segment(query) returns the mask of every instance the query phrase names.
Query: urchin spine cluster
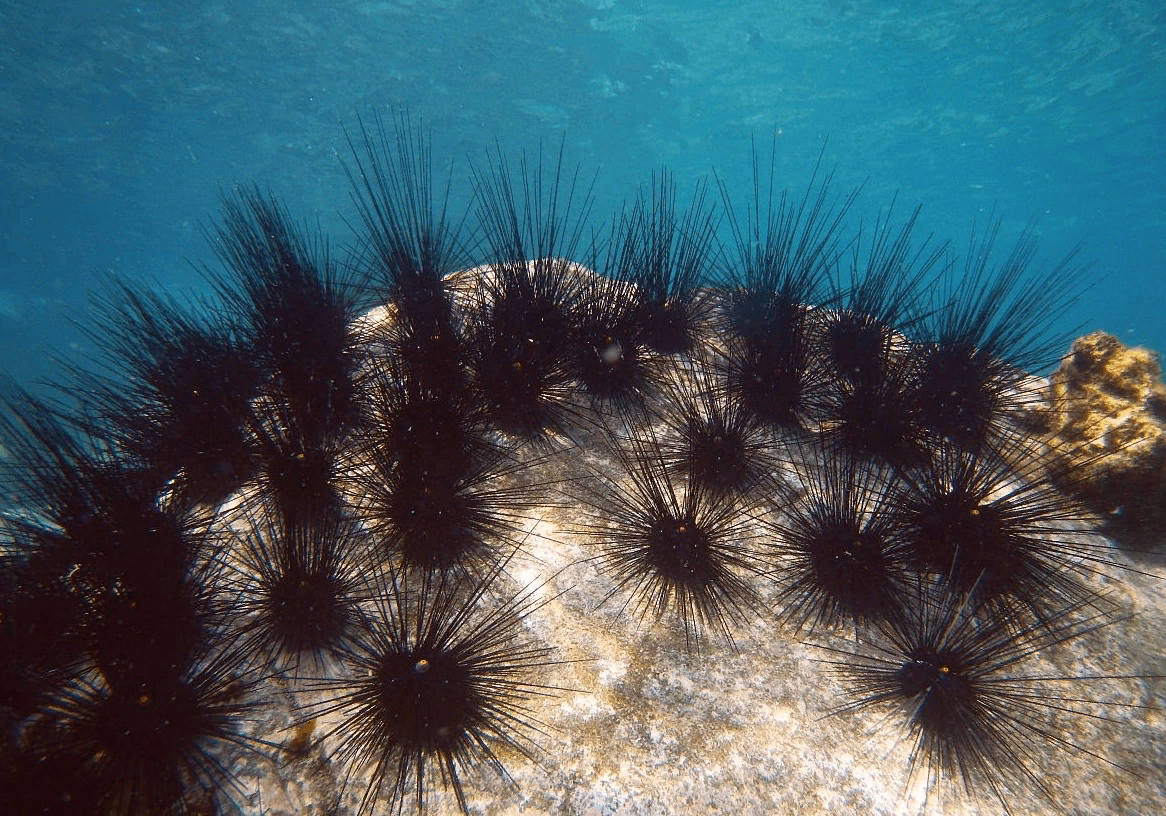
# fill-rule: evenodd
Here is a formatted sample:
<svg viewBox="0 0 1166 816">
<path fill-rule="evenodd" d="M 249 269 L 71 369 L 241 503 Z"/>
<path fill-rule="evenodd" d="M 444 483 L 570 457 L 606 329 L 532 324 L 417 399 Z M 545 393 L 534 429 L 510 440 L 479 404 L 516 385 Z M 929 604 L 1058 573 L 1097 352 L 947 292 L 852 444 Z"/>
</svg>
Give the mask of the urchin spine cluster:
<svg viewBox="0 0 1166 816">
<path fill-rule="evenodd" d="M 720 212 L 701 187 L 682 213 L 666 171 L 618 217 L 607 239 L 586 242 L 591 199 L 561 162 L 522 161 L 515 173 L 500 153 L 472 173 L 479 218 L 449 216 L 448 189 L 435 192 L 428 139 L 403 114 L 361 125 L 348 169 L 362 228 L 353 262 L 342 265 L 271 196 L 247 187 L 226 202 L 223 226 L 210 236 L 226 270 L 209 274 L 220 300 L 192 311 L 144 288 L 115 282 L 98 301 L 91 336 L 108 357 L 103 374 L 70 365 L 79 405 L 33 399 L 9 384 L 4 393 L 11 538 L 3 553 L 5 674 L 1 708 L 20 733 L 6 744 L 6 789 L 33 775 L 17 807 L 67 812 L 71 800 L 100 813 L 196 812 L 211 803 L 240 805 L 230 766 L 241 753 L 271 757 L 273 748 L 245 735 L 258 686 L 286 675 L 302 695 L 298 723 L 333 716 L 322 745 L 365 782 L 358 810 L 424 808 L 438 783 L 468 812 L 463 776 L 474 765 L 508 778 L 499 750 L 537 759 L 543 727 L 526 708 L 532 698 L 552 693 L 553 651 L 523 633 L 538 590 L 508 590 L 506 568 L 546 505 L 561 504 L 590 516 L 574 525 L 616 596 L 640 617 L 675 621 L 690 651 L 760 617 L 820 644 L 841 629 L 857 644 L 829 660 L 854 696 L 840 711 L 905 704 L 913 764 L 1003 800 L 1006 787 L 1027 783 L 1053 798 L 1020 755 L 1037 740 L 1065 744 L 1038 723 L 1049 712 L 1074 713 L 1014 669 L 1035 653 L 1088 635 L 1115 612 L 1088 580 L 1111 565 L 1079 532 L 1091 521 L 1042 471 L 1042 445 L 1017 429 L 1025 369 L 1049 363 L 1048 316 L 1066 308 L 1084 271 L 1070 262 L 1032 276 L 1029 233 L 998 268 L 989 262 L 998 222 L 971 244 L 963 266 L 912 240 L 918 209 L 897 232 L 881 218 L 869 243 L 843 241 L 842 227 L 855 195 L 837 196 L 818 172 L 802 198 L 776 192 L 755 160 L 753 197 L 742 211 L 720 184 L 731 241 L 719 243 Z M 588 465 L 565 485 L 544 478 L 540 466 L 595 442 L 608 451 L 615 471 Z M 377 305 L 387 313 L 376 325 L 361 314 Z"/>
<path fill-rule="evenodd" d="M 948 778 L 959 783 L 969 796 L 993 796 L 1005 812 L 1011 812 L 1010 802 L 1033 791 L 1053 806 L 1060 801 L 1030 757 L 1049 745 L 1086 755 L 1124 771 L 1120 766 L 1082 745 L 1059 720 L 1050 721 L 1050 714 L 1087 719 L 1105 719 L 1086 691 L 1092 682 L 1134 678 L 1117 676 L 1049 675 L 1033 669 L 1043 651 L 1060 648 L 1116 623 L 1119 618 L 1077 602 L 1060 608 L 1055 616 L 1027 623 L 985 612 L 976 599 L 951 588 L 917 587 L 917 600 L 900 615 L 878 624 L 881 637 L 865 650 L 831 647 L 825 663 L 847 686 L 852 699 L 835 710 L 834 714 L 884 707 L 885 715 L 899 720 L 909 746 L 909 776 L 922 772 L 929 786 Z"/>
</svg>

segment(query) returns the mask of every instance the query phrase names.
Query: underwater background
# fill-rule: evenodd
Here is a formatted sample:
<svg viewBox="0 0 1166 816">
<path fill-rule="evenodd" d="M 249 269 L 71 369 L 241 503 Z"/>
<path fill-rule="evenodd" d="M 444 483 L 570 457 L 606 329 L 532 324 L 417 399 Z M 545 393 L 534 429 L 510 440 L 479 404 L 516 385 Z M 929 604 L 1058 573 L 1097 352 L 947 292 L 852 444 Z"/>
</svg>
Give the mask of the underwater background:
<svg viewBox="0 0 1166 816">
<path fill-rule="evenodd" d="M 1166 350 L 1166 42 L 1166 7 L 1154 1 L 864 2 L 860 0 L 681 2 L 631 0 L 397 1 L 72 2 L 2 0 L 0 17 L 0 368 L 26 384 L 49 372 L 46 350 L 75 356 L 86 344 L 69 321 L 84 316 L 86 292 L 110 272 L 193 293 L 205 288 L 198 267 L 212 262 L 201 230 L 217 222 L 220 195 L 236 183 L 255 181 L 286 201 L 295 218 L 317 222 L 339 247 L 351 241 L 352 206 L 340 163 L 358 112 L 403 103 L 433 128 L 435 161 L 454 161 L 455 200 L 466 203 L 468 161 L 483 163 L 495 142 L 507 155 L 565 143 L 567 163 L 595 181 L 597 226 L 666 164 L 685 191 L 712 168 L 735 191 L 749 190 L 750 138 L 766 149 L 776 135 L 779 184 L 804 188 L 821 151 L 841 190 L 867 182 L 852 217 L 872 219 L 898 193 L 897 214 L 924 203 L 920 229 L 960 248 L 996 207 L 1007 243 L 1033 218 L 1041 265 L 1055 264 L 1079 242 L 1098 282 L 1064 327 L 1113 332 L 1124 342 Z"/>
</svg>

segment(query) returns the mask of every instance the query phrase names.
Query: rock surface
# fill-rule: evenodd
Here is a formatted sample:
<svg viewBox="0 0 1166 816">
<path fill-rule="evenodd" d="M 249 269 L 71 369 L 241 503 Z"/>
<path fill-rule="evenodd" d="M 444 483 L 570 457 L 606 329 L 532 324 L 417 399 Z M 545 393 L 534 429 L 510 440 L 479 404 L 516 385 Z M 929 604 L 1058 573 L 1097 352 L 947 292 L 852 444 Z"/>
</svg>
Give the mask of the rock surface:
<svg viewBox="0 0 1166 816">
<path fill-rule="evenodd" d="M 711 635 L 697 652 L 689 651 L 675 616 L 641 619 L 618 590 L 616 579 L 595 566 L 596 545 L 580 532 L 595 522 L 593 511 L 567 496 L 558 507 L 541 508 L 499 594 L 515 594 L 532 585 L 546 602 L 522 622 L 527 637 L 553 648 L 558 661 L 538 681 L 557 689 L 534 702 L 529 713 L 544 733 L 538 764 L 514 753 L 500 753 L 513 785 L 491 773 L 467 772 L 463 780 L 472 814 L 657 815 L 711 813 L 845 816 L 849 814 L 1119 814 L 1160 812 L 1166 797 L 1166 679 L 1166 594 L 1152 569 L 1097 535 L 1091 541 L 1112 565 L 1089 581 L 1135 615 L 1024 664 L 1020 674 L 1078 678 L 1069 682 L 1033 683 L 1034 693 L 1056 693 L 1080 701 L 1066 705 L 1084 716 L 1054 711 L 1037 726 L 1088 752 L 1051 743 L 1024 760 L 1054 798 L 1044 798 L 1031 783 L 1002 791 L 1008 810 L 991 790 L 965 792 L 957 778 L 930 784 L 918 767 L 912 774 L 911 741 L 894 707 L 842 712 L 849 699 L 833 665 L 856 647 L 852 631 L 798 636 L 764 613 L 732 630 L 733 642 Z M 1156 406 L 1164 393 L 1156 357 L 1145 351 L 1125 349 L 1106 335 L 1083 337 L 1049 384 L 1059 436 L 1093 458 L 1096 499 L 1159 490 L 1165 447 Z M 275 816 L 356 813 L 366 780 L 329 760 L 336 743 L 311 738 L 329 731 L 328 718 L 293 728 L 295 706 L 311 698 L 290 682 L 272 685 L 270 712 L 258 726 L 259 735 L 284 748 L 273 762 L 253 761 L 238 773 L 256 811 Z M 544 478 L 563 482 L 615 467 L 601 449 L 587 444 L 549 458 Z M 457 801 L 439 784 L 432 785 L 429 814 L 457 814 Z M 775 608 L 775 589 L 757 587 L 768 608 Z"/>
</svg>

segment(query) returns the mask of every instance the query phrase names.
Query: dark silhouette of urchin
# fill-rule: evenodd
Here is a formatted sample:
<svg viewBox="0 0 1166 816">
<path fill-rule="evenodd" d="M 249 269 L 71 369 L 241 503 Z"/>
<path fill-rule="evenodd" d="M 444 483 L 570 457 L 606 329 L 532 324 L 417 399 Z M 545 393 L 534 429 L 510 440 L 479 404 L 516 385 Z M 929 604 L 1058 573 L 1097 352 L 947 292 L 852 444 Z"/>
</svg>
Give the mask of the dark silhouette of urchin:
<svg viewBox="0 0 1166 816">
<path fill-rule="evenodd" d="M 1072 333 L 1049 331 L 1083 292 L 1088 266 L 1075 262 L 1076 251 L 1043 273 L 1030 271 L 1036 248 L 1031 225 L 1023 232 L 1002 263 L 993 266 L 992 257 L 1001 222 L 993 219 L 980 237 L 972 232 L 962 270 L 953 259 L 944 278 L 947 283 L 919 326 L 923 335 L 916 351 L 918 364 L 914 391 L 922 422 L 936 438 L 949 440 L 971 451 L 994 443 L 1011 413 L 1026 406 L 1025 391 L 1019 387 L 1031 372 L 1038 372 L 1057 360 Z"/>
<path fill-rule="evenodd" d="M 776 427 L 794 431 L 803 430 L 816 405 L 816 390 L 826 374 L 814 349 L 810 305 L 819 300 L 822 280 L 837 257 L 841 222 L 858 191 L 840 200 L 830 195 L 831 174 L 817 184 L 818 166 L 803 196 L 797 200 L 784 190 L 775 201 L 775 154 L 771 154 L 768 185 L 762 202 L 760 160 L 755 150 L 753 169 L 753 198 L 744 223 L 735 213 L 725 184 L 720 185 L 737 252 L 726 275 L 728 282 L 721 296 L 717 331 L 725 336 L 724 349 L 733 397 L 763 420 Z"/>
<path fill-rule="evenodd" d="M 868 459 L 896 469 L 918 466 L 927 461 L 930 438 L 923 424 L 920 407 L 915 399 L 913 390 L 916 380 L 915 358 L 907 349 L 891 347 L 880 361 L 873 364 L 873 370 L 856 377 L 838 379 L 821 394 L 816 432 L 823 444 L 834 449 L 838 454 Z"/>
<path fill-rule="evenodd" d="M 346 468 L 351 464 L 352 449 L 347 438 L 317 433 L 318 428 L 303 426 L 299 415 L 286 403 L 277 399 L 263 399 L 255 402 L 251 410 L 251 444 L 256 465 L 255 484 L 258 490 L 244 492 L 244 501 L 251 504 L 267 503 L 277 509 L 279 515 L 290 524 L 308 523 L 339 511 L 343 503 L 341 487 Z"/>
<path fill-rule="evenodd" d="M 917 207 L 897 231 L 892 227 L 891 213 L 877 218 L 869 245 L 864 244 L 861 225 L 853 245 L 848 281 L 833 275 L 830 280 L 831 294 L 822 307 L 815 312 L 823 353 L 836 377 L 849 381 L 867 381 L 879 378 L 888 364 L 893 347 L 906 345 L 904 334 L 920 319 L 922 288 L 942 254 L 944 246 L 928 249 L 929 237 L 912 250 L 913 233 L 922 207 Z"/>
<path fill-rule="evenodd" d="M 537 507 L 551 502 L 550 491 L 534 472 L 542 457 L 519 457 L 516 443 L 506 443 L 489 430 L 482 408 L 454 393 L 429 389 L 389 362 L 373 380 L 370 421 L 357 437 L 352 478 L 354 509 L 375 536 L 385 557 L 406 567 L 432 571 L 465 570 L 488 575 L 500 555 L 500 545 L 521 541 Z"/>
<path fill-rule="evenodd" d="M 830 630 L 849 622 L 857 632 L 871 624 L 899 619 L 912 600 L 912 570 L 889 503 L 890 478 L 882 466 L 814 445 L 802 446 L 801 494 L 780 507 L 768 523 L 775 560 L 773 575 L 779 589 L 776 611 L 797 632 Z"/>
<path fill-rule="evenodd" d="M 233 784 L 218 749 L 256 747 L 239 729 L 249 705 L 239 698 L 247 690 L 238 656 L 221 649 L 224 609 L 215 596 L 224 561 L 221 546 L 206 533 L 207 517 L 198 513 L 176 492 L 158 494 L 155 477 L 126 459 L 106 440 L 80 433 L 52 407 L 10 387 L 4 389 L 0 436 L 9 455 L 5 476 L 23 511 L 6 518 L 24 559 L 49 565 L 37 571 L 37 580 L 59 588 L 73 620 L 59 624 L 46 617 L 43 646 L 71 644 L 74 656 L 64 672 L 16 737 L 16 769 L 29 768 L 30 797 L 22 794 L 17 806 L 73 813 L 145 814 L 196 811 Z"/>
<path fill-rule="evenodd" d="M 650 348 L 638 312 L 633 286 L 621 276 L 621 269 L 635 264 L 636 238 L 627 232 L 631 226 L 625 219 L 613 233 L 606 262 L 594 257 L 591 263 L 595 273 L 581 272 L 581 284 L 572 312 L 572 333 L 570 337 L 569 371 L 600 412 L 614 411 L 622 419 L 635 419 L 644 415 L 664 376 L 663 359 Z"/>
<path fill-rule="evenodd" d="M 824 367 L 833 382 L 820 394 L 818 434 L 841 455 L 868 458 L 896 467 L 915 466 L 926 459 L 929 439 L 921 415 L 926 409 L 916 401 L 918 371 L 914 351 L 904 333 L 920 319 L 921 288 L 942 254 L 943 247 L 928 251 L 929 238 L 912 249 L 913 234 L 920 210 L 916 208 L 898 230 L 892 226 L 890 214 L 877 220 L 869 245 L 864 244 L 861 229 L 854 242 L 848 283 L 832 276 L 830 298 L 813 313 Z"/>
<path fill-rule="evenodd" d="M 98 813 L 113 816 L 154 816 L 159 813 L 196 814 L 227 807 L 239 808 L 242 792 L 230 769 L 236 755 L 261 753 L 262 744 L 245 733 L 244 724 L 253 714 L 256 704 L 248 696 L 256 678 L 247 672 L 239 652 L 209 646 L 198 651 L 184 665 L 143 667 L 113 684 L 94 668 L 79 674 L 53 696 L 23 736 L 23 750 L 15 770 L 31 771 L 20 783 L 21 794 L 7 803 L 30 813 Z"/>
<path fill-rule="evenodd" d="M 288 408 L 299 430 L 312 446 L 340 438 L 359 423 L 359 379 L 364 345 L 353 329 L 361 305 L 348 278 L 331 259 L 325 242 L 297 227 L 284 207 L 273 197 L 254 188 L 239 188 L 234 198 L 225 199 L 223 221 L 210 240 L 228 271 L 207 273 L 223 300 L 226 312 L 264 376 L 263 393 Z"/>
<path fill-rule="evenodd" d="M 658 620 L 671 612 L 679 619 L 688 651 L 698 650 L 708 628 L 732 644 L 732 625 L 757 617 L 762 603 L 752 580 L 769 569 L 768 550 L 752 527 L 754 513 L 760 513 L 760 500 L 710 488 L 700 481 L 674 477 L 658 441 L 648 429 L 617 440 L 614 457 L 622 472 L 613 477 L 596 472 L 575 482 L 576 497 L 591 513 L 595 520 L 579 525 L 578 532 L 595 543 L 601 553 L 593 559 L 616 584 L 602 601 L 623 593 L 623 608 L 632 607 L 641 620 L 650 613 Z"/>
<path fill-rule="evenodd" d="M 466 330 L 472 389 L 498 428 L 533 444 L 546 444 L 556 435 L 566 434 L 571 411 L 567 401 L 576 388 L 573 364 L 576 332 L 575 307 L 589 272 L 572 260 L 578 251 L 591 205 L 589 190 L 577 201 L 577 172 L 565 187 L 563 183 L 562 149 L 552 170 L 545 170 L 541 153 L 532 168 L 524 156 L 519 173 L 517 194 L 509 165 L 500 153 L 492 158 L 489 170 L 474 170 L 475 191 L 482 208 L 479 220 L 488 258 L 469 300 Z"/>
<path fill-rule="evenodd" d="M 911 745 L 909 778 L 921 770 L 932 787 L 945 779 L 956 780 L 970 799 L 994 797 L 1007 813 L 1015 796 L 1036 793 L 1054 805 L 1058 797 L 1042 777 L 1033 757 L 1051 747 L 1085 755 L 1125 770 L 1069 737 L 1072 719 L 1108 720 L 1097 708 L 1121 704 L 1090 700 L 1084 689 L 1093 681 L 1132 679 L 1127 676 L 1094 676 L 1048 673 L 1034 668 L 1041 656 L 1122 620 L 1076 604 L 1063 608 L 1040 624 L 1005 618 L 992 611 L 985 615 L 970 597 L 922 582 L 906 615 L 882 622 L 869 646 L 847 647 L 817 644 L 835 655 L 824 662 L 846 686 L 850 701 L 831 713 L 885 709 L 899 721 Z"/>
<path fill-rule="evenodd" d="M 42 551 L 35 537 L 9 527 L 6 534 L 13 540 L 0 542 L 0 653 L 6 657 L 0 664 L 0 732 L 10 735 L 16 732 L 17 725 L 42 707 L 52 692 L 68 681 L 83 658 L 82 607 L 69 590 L 68 577 L 72 564 L 67 561 L 64 553 Z M 0 766 L 9 751 L 0 746 Z"/>
<path fill-rule="evenodd" d="M 77 433 L 52 407 L 9 385 L 3 388 L 0 435 L 8 455 L 6 486 L 22 511 L 6 518 L 27 557 L 42 559 L 65 570 L 68 591 L 75 602 L 83 648 L 111 684 L 144 666 L 183 666 L 205 637 L 213 611 L 211 597 L 217 572 L 217 548 L 205 535 L 206 518 L 176 494 L 159 496 L 154 478 L 127 460 L 105 440 Z"/>
<path fill-rule="evenodd" d="M 567 436 L 576 412 L 570 402 L 578 388 L 568 360 L 568 351 L 563 342 L 571 328 L 569 315 L 555 293 L 537 291 L 543 288 L 537 280 L 521 281 L 515 270 L 508 281 L 497 284 L 485 279 L 467 316 L 467 357 L 471 375 L 471 390 L 495 427 L 535 447 L 550 447 L 560 437 Z"/>
<path fill-rule="evenodd" d="M 676 185 L 670 172 L 663 169 L 657 177 L 654 173 L 649 194 L 641 193 L 627 218 L 629 222 L 623 236 L 629 250 L 619 254 L 620 268 L 606 272 L 632 285 L 632 312 L 644 344 L 658 353 L 668 355 L 694 353 L 711 317 L 713 302 L 707 279 L 718 258 L 719 247 L 715 239 L 720 214 L 707 202 L 707 188 L 703 182 L 697 186 L 687 210 L 679 214 L 676 202 Z"/>
<path fill-rule="evenodd" d="M 160 491 L 165 484 L 204 504 L 216 504 L 248 480 L 254 469 L 246 428 L 250 401 L 258 394 L 261 376 L 243 343 L 205 305 L 193 310 L 148 286 L 120 280 L 110 280 L 104 292 L 93 298 L 93 319 L 82 328 L 105 354 L 96 371 L 69 364 L 74 381 L 61 388 L 69 395 L 83 389 L 86 416 L 80 418 L 90 434 L 103 435 L 136 465 L 154 474 Z"/>
<path fill-rule="evenodd" d="M 366 422 L 357 440 L 356 449 L 394 457 L 399 460 L 425 466 L 433 476 L 444 473 L 456 479 L 481 462 L 499 458 L 505 447 L 490 424 L 491 415 L 471 394 L 455 389 L 443 388 L 426 375 L 416 376 L 411 366 L 394 354 L 390 353 L 372 362 L 364 393 Z"/>
<path fill-rule="evenodd" d="M 458 474 L 414 461 L 399 460 L 386 453 L 372 453 L 369 475 L 356 478 L 360 511 L 387 555 L 409 567 L 432 571 L 463 569 L 479 573 L 497 560 L 501 544 L 520 540 L 545 492 L 516 480 L 527 465 L 516 463 L 505 456 L 477 459 Z"/>
<path fill-rule="evenodd" d="M 377 292 L 377 301 L 390 303 L 393 313 L 388 336 L 390 345 L 414 379 L 425 378 L 430 388 L 461 390 L 467 386 L 461 320 L 450 275 L 472 265 L 465 232 L 467 211 L 455 219 L 448 213 L 453 167 L 440 194 L 434 187 L 431 138 L 422 124 L 414 128 L 407 111 L 394 111 L 390 124 L 374 114 L 371 131 L 360 121 L 361 146 L 350 143 L 356 167 L 345 167 L 364 229 L 360 237 L 362 263 Z"/>
<path fill-rule="evenodd" d="M 339 722 L 321 738 L 334 744 L 332 759 L 349 767 L 345 778 L 367 773 L 368 782 L 357 812 L 370 813 L 382 802 L 390 812 L 401 813 L 411 798 L 423 812 L 437 780 L 452 793 L 464 814 L 470 811 L 462 780 L 467 771 L 491 771 L 511 783 L 499 753 L 512 751 L 536 762 L 544 726 L 530 711 L 531 700 L 561 690 L 539 681 L 539 671 L 556 664 L 550 649 L 533 641 L 523 632 L 522 621 L 540 606 L 539 587 L 530 587 L 502 601 L 493 598 L 504 565 L 500 564 L 483 579 L 442 574 L 387 571 L 376 574 L 373 592 L 376 610 L 360 643 L 345 656 L 351 673 L 309 682 L 307 686 L 327 699 L 304 707 L 304 718 L 335 717 Z"/>
<path fill-rule="evenodd" d="M 1095 602 L 1095 593 L 1087 581 L 1114 564 L 1107 556 L 1108 544 L 1089 538 L 1096 525 L 1090 513 L 1056 487 L 1040 464 L 1041 449 L 1025 438 L 1016 438 L 1009 449 L 969 452 L 948 444 L 940 445 L 926 464 L 900 472 L 891 502 L 895 521 L 917 570 L 939 577 L 955 593 L 975 593 L 978 605 L 1009 617 L 1027 615 L 1044 621 L 1064 607 Z M 1017 462 L 1027 462 L 1018 473 Z"/>
<path fill-rule="evenodd" d="M 668 468 L 678 482 L 685 479 L 699 483 L 710 492 L 743 495 L 763 485 L 782 467 L 784 443 L 772 429 L 731 393 L 723 372 L 707 360 L 699 358 L 678 367 L 655 409 L 664 427 L 659 437 L 659 445 Z"/>
<path fill-rule="evenodd" d="M 228 583 L 240 596 L 233 608 L 234 628 L 242 638 L 251 664 L 300 673 L 302 663 L 317 672 L 334 663 L 337 654 L 352 646 L 365 621 L 361 608 L 367 589 L 360 572 L 370 564 L 371 540 L 358 524 L 336 508 L 289 522 L 280 507 L 262 501 L 230 525 L 238 544 L 233 550 L 238 565 Z"/>
<path fill-rule="evenodd" d="M 729 337 L 725 365 L 729 380 L 730 398 L 744 406 L 758 418 L 776 429 L 790 433 L 804 432 L 810 416 L 818 410 L 820 383 L 824 382 L 824 375 L 811 348 L 808 309 L 794 303 L 795 298 L 781 298 L 756 317 L 755 332 Z"/>
</svg>

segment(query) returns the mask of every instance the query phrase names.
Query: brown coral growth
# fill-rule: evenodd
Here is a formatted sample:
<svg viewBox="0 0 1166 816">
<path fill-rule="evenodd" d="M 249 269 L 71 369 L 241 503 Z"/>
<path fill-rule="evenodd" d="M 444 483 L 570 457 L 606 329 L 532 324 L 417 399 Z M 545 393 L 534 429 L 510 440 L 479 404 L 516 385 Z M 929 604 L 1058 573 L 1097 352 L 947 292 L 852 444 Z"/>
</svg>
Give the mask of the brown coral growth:
<svg viewBox="0 0 1166 816">
<path fill-rule="evenodd" d="M 1049 397 L 1051 428 L 1054 434 L 1054 449 L 1060 451 L 1064 466 L 1060 471 L 1072 474 L 1067 487 L 1097 511 L 1110 515 L 1116 535 L 1129 547 L 1162 549 L 1166 539 L 1161 531 L 1166 523 L 1166 393 L 1159 354 L 1148 349 L 1126 347 L 1116 337 L 1099 331 L 1077 339 L 1058 370 L 1050 376 Z"/>
</svg>

